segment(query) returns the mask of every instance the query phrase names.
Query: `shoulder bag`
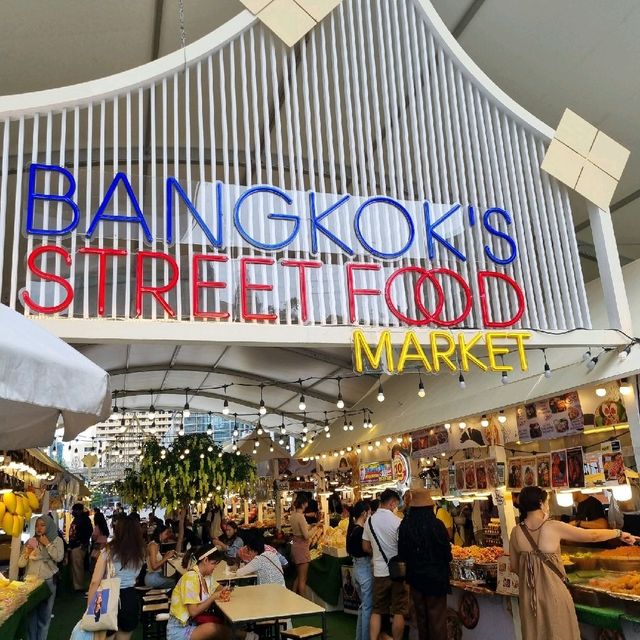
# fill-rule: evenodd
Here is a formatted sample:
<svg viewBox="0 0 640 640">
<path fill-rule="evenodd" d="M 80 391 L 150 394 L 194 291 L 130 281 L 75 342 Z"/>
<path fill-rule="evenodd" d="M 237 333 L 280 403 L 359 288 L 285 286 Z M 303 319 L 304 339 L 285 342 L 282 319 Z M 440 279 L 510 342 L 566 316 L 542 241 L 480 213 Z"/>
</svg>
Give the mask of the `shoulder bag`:
<svg viewBox="0 0 640 640">
<path fill-rule="evenodd" d="M 531 535 L 523 521 L 520 525 L 522 531 L 532 548 L 534 552 L 548 568 L 552 570 L 560 579 L 567 588 L 569 587 L 570 583 L 567 577 L 550 559 L 547 554 L 543 553 Z"/>
<path fill-rule="evenodd" d="M 109 553 L 105 550 L 106 562 L 105 575 L 91 600 L 89 601 L 87 609 L 80 622 L 81 629 L 85 631 L 117 631 L 120 588 L 120 578 L 116 577 L 116 573 Z"/>
<path fill-rule="evenodd" d="M 400 557 L 396 555 L 390 559 L 388 559 L 379 541 L 372 524 L 371 517 L 368 521 L 369 528 L 375 540 L 384 560 L 388 567 L 391 580 L 401 582 L 405 580 L 406 576 L 406 563 L 400 559 Z"/>
</svg>

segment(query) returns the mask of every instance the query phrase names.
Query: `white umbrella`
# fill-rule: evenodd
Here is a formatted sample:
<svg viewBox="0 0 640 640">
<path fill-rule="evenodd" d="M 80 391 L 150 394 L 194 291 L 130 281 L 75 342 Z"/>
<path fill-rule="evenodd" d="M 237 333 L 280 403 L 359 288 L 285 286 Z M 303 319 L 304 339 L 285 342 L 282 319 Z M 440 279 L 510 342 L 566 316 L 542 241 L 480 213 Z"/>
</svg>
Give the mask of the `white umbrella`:
<svg viewBox="0 0 640 640">
<path fill-rule="evenodd" d="M 108 374 L 72 347 L 20 314 L 0 304 L 0 416 L 0 449 L 12 449 L 45 446 L 52 442 L 60 413 L 64 422 L 66 440 L 70 440 L 90 426 L 110 416 L 111 392 Z"/>
</svg>

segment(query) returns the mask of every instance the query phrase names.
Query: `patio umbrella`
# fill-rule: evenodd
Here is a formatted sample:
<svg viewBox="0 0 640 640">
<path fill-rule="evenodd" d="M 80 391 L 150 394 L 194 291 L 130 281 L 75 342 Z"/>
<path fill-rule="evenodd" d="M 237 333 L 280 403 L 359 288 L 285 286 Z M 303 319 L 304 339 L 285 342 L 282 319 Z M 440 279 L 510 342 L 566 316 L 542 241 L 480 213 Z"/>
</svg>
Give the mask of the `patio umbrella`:
<svg viewBox="0 0 640 640">
<path fill-rule="evenodd" d="M 57 422 L 60 414 L 64 422 L 66 440 L 72 439 L 85 429 L 110 416 L 111 392 L 108 374 L 72 347 L 20 314 L 0 304 L 0 432 L 0 449 L 17 449 L 50 445 L 53 440 Z"/>
</svg>

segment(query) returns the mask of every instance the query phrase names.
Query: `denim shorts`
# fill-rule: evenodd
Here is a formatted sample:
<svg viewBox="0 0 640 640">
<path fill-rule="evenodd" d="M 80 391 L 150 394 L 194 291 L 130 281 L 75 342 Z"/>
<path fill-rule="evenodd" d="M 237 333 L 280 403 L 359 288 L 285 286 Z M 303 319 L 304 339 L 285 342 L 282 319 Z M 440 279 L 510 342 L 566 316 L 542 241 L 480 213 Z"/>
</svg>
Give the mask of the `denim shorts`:
<svg viewBox="0 0 640 640">
<path fill-rule="evenodd" d="M 183 625 L 177 618 L 170 616 L 167 626 L 166 633 L 166 640 L 190 640 L 192 634 L 196 627 L 196 626 L 188 623 Z"/>
</svg>

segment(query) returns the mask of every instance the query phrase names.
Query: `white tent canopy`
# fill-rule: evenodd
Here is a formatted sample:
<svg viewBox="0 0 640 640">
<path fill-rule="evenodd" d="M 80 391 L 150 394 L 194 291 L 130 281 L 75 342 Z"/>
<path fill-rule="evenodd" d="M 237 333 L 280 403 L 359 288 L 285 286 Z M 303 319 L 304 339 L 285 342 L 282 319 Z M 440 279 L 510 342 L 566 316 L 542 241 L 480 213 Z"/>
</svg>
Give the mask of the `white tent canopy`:
<svg viewBox="0 0 640 640">
<path fill-rule="evenodd" d="M 111 392 L 108 374 L 97 365 L 64 342 L 46 331 L 36 324 L 5 306 L 0 304 L 0 408 L 2 418 L 0 425 L 0 449 L 14 449 L 49 445 L 53 439 L 59 415 L 64 421 L 65 439 L 70 440 L 90 426 L 110 415 Z"/>
</svg>

